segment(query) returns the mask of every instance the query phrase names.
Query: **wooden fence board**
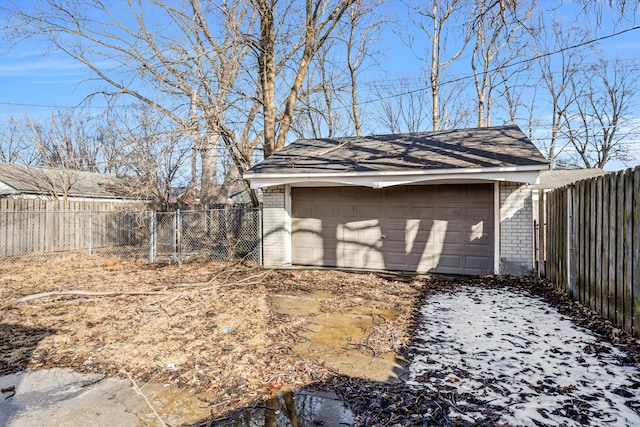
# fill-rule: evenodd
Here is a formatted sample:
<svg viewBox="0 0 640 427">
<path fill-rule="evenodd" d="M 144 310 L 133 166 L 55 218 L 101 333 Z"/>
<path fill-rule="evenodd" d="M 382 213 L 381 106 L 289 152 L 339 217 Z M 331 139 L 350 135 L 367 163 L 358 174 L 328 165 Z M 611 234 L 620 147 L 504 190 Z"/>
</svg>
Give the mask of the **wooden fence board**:
<svg viewBox="0 0 640 427">
<path fill-rule="evenodd" d="M 616 177 L 614 173 L 607 176 L 609 184 L 609 207 L 610 211 L 609 220 L 609 257 L 610 255 L 608 276 L 609 278 L 609 315 L 608 319 L 615 325 L 617 318 L 616 305 L 617 301 L 616 286 L 617 258 L 617 224 L 615 212 L 617 204 Z"/>
<path fill-rule="evenodd" d="M 579 254 L 582 243 L 581 235 L 583 227 L 581 226 L 582 216 L 580 208 L 581 206 L 580 201 L 582 197 L 580 184 L 579 183 L 573 186 L 575 199 L 574 204 L 574 222 L 576 225 L 576 232 L 574 236 L 574 250 Z M 576 259 L 575 272 L 575 293 L 573 297 L 577 300 L 580 300 L 580 283 L 582 279 L 581 265 L 580 258 Z"/>
<path fill-rule="evenodd" d="M 601 201 L 602 223 L 601 227 L 602 231 L 602 261 L 601 268 L 602 282 L 601 280 L 603 304 L 602 305 L 602 316 L 608 319 L 610 313 L 609 309 L 610 299 L 609 266 L 610 259 L 609 242 L 610 231 L 609 227 L 610 208 L 610 195 L 610 181 L 608 176 L 602 176 L 602 199 Z"/>
<path fill-rule="evenodd" d="M 0 257 L 7 256 L 7 233 L 8 227 L 7 222 L 8 216 L 5 212 L 8 210 L 7 205 L 7 199 L 0 199 Z"/>
<path fill-rule="evenodd" d="M 624 327 L 624 253 L 623 249 L 624 245 L 624 176 L 621 171 L 616 174 L 616 209 L 615 213 L 617 226 L 616 231 L 616 321 L 616 325 L 620 327 Z"/>
<path fill-rule="evenodd" d="M 581 183 L 583 191 L 583 198 L 582 209 L 581 207 L 583 221 L 582 226 L 583 227 L 582 240 L 583 254 L 589 254 L 589 228 L 590 224 L 589 215 L 589 189 L 587 181 L 582 181 Z M 589 296 L 588 280 L 589 278 L 589 267 L 588 258 L 584 256 L 581 257 L 582 267 L 582 293 L 583 297 L 582 301 L 585 305 L 588 304 Z"/>
<path fill-rule="evenodd" d="M 632 281 L 633 285 L 633 301 L 634 299 L 632 318 L 633 316 L 633 334 L 640 337 L 640 167 L 636 167 L 633 174 L 633 192 L 634 196 L 633 207 L 633 249 L 632 254 L 635 254 L 633 261 Z"/>
<path fill-rule="evenodd" d="M 571 238 L 572 250 L 572 257 L 574 262 L 570 264 L 571 272 L 570 271 L 571 279 L 570 287 L 571 289 L 572 297 L 579 300 L 579 292 L 577 284 L 579 281 L 580 274 L 579 269 L 579 260 L 575 258 L 576 252 L 577 254 L 580 243 L 580 231 L 581 227 L 579 226 L 580 216 L 578 200 L 580 199 L 580 194 L 578 186 L 571 186 L 566 190 L 571 192 L 571 202 L 572 206 L 571 217 L 571 228 L 567 231 L 572 234 Z"/>
<path fill-rule="evenodd" d="M 596 312 L 601 315 L 603 314 L 603 294 L 602 271 L 602 225 L 603 221 L 602 198 L 602 178 L 598 177 L 594 182 L 595 186 L 595 198 L 594 202 L 595 212 L 594 211 L 596 224 L 595 231 L 595 257 L 593 258 L 593 262 L 595 270 L 595 278 L 594 282 L 596 303 L 595 308 Z"/>
<path fill-rule="evenodd" d="M 589 256 L 591 247 L 590 243 L 591 233 L 590 196 L 591 195 L 589 181 L 583 181 L 584 189 L 584 197 L 585 203 L 583 204 L 584 226 L 585 229 L 583 246 L 586 257 L 583 257 L 583 270 L 584 268 L 583 285 L 584 298 L 583 302 L 585 305 L 589 305 L 591 300 L 591 296 L 589 284 L 590 274 L 590 269 Z"/>
<path fill-rule="evenodd" d="M 624 220 L 624 310 L 624 329 L 628 331 L 632 331 L 633 319 L 633 278 L 632 274 L 633 268 L 633 170 L 627 170 L 624 176 L 625 197 Z"/>
<path fill-rule="evenodd" d="M 584 195 L 583 193 L 584 189 L 581 182 L 578 182 L 575 187 L 576 191 L 576 271 L 576 299 L 582 303 L 584 300 L 584 290 L 582 284 L 584 281 L 584 272 L 582 268 L 582 258 L 584 241 L 583 237 L 584 231 L 584 214 L 583 207 Z"/>
<path fill-rule="evenodd" d="M 597 226 L 595 209 L 596 199 L 595 182 L 592 180 L 587 180 L 589 198 L 588 211 L 589 221 L 588 226 L 589 230 L 588 247 L 588 260 L 587 264 L 588 272 L 587 281 L 586 285 L 588 290 L 588 303 L 590 307 L 597 307 L 595 287 L 595 273 L 596 267 L 595 263 L 596 231 Z"/>
</svg>

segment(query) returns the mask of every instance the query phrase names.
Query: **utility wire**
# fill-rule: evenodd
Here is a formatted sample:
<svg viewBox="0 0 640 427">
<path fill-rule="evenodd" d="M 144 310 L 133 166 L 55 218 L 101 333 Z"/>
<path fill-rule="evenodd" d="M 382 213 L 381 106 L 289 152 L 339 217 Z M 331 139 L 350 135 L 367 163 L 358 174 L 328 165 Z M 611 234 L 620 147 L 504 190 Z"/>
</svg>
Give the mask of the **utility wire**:
<svg viewBox="0 0 640 427">
<path fill-rule="evenodd" d="M 600 41 L 619 36 L 626 33 L 638 30 L 640 29 L 640 24 L 617 32 L 602 36 L 566 47 L 561 48 L 551 52 L 542 53 L 531 58 L 528 58 L 488 70 L 489 73 L 503 69 L 533 62 L 543 58 L 553 56 L 563 52 L 586 46 Z M 359 102 L 358 105 L 365 105 L 384 100 L 420 92 L 428 89 L 427 85 L 419 88 L 390 95 L 367 100 Z M 36 104 L 25 104 L 0 101 L 0 105 L 22 106 L 26 107 L 43 108 L 62 108 L 66 109 L 87 108 L 82 106 L 67 106 Z M 476 77 L 483 73 L 472 74 L 443 81 L 439 83 L 440 86 L 467 80 Z M 363 85 L 374 85 L 376 81 L 367 81 Z M 396 81 L 401 82 L 408 79 L 404 78 L 400 78 Z M 106 108 L 106 106 L 96 106 L 93 108 Z M 390 80 L 384 80 L 385 84 L 390 84 Z"/>
<path fill-rule="evenodd" d="M 570 50 L 589 45 L 594 43 L 621 35 L 632 31 L 639 30 L 640 26 L 635 26 L 623 30 L 573 45 L 550 52 L 543 53 L 533 57 L 507 64 L 502 67 L 498 67 L 488 70 L 489 73 L 502 69 L 516 66 L 536 61 L 545 57 L 549 57 Z M 403 92 L 375 99 L 368 100 L 360 102 L 359 105 L 364 105 L 380 101 L 423 91 L 428 89 L 428 87 L 424 86 L 421 88 Z M 442 85 L 454 83 L 476 77 L 483 73 L 475 73 L 468 75 L 448 80 L 439 83 L 440 87 Z"/>
</svg>

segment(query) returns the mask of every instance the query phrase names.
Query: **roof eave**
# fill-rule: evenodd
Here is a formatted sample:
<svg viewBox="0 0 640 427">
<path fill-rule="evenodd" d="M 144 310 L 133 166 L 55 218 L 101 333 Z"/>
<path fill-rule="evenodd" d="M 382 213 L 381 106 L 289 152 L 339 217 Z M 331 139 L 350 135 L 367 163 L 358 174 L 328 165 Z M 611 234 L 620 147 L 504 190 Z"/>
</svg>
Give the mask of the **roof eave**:
<svg viewBox="0 0 640 427">
<path fill-rule="evenodd" d="M 341 173 L 250 173 L 244 173 L 243 178 L 249 180 L 252 189 L 283 185 L 307 184 L 309 183 L 364 186 L 374 188 L 379 188 L 433 181 L 456 180 L 508 181 L 535 184 L 539 182 L 539 172 L 548 169 L 548 165 L 539 164 L 537 165 L 483 168 L 470 168 L 406 171 L 349 172 Z"/>
</svg>

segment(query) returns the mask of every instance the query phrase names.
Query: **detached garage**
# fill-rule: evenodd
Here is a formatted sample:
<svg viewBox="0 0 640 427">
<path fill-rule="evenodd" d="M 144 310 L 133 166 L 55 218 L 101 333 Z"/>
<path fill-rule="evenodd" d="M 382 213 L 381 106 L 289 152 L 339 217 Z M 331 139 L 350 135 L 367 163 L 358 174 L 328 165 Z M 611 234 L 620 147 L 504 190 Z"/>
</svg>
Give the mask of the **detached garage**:
<svg viewBox="0 0 640 427">
<path fill-rule="evenodd" d="M 331 139 L 299 140 L 249 170 L 244 176 L 252 187 L 263 189 L 263 258 L 265 266 L 286 266 L 291 265 L 462 274 L 527 274 L 533 267 L 533 215 L 530 184 L 537 183 L 540 171 L 548 169 L 548 163 L 537 149 L 516 126 L 499 127 L 433 132 Z"/>
</svg>

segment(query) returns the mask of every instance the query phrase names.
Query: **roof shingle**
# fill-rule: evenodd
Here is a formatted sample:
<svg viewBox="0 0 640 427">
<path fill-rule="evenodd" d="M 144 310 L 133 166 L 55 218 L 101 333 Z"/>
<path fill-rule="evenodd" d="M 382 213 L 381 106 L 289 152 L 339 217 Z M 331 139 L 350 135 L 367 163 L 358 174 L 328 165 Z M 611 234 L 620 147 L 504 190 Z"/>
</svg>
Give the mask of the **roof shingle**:
<svg viewBox="0 0 640 427">
<path fill-rule="evenodd" d="M 363 172 L 408 171 L 529 166 L 548 165 L 547 161 L 533 144 L 516 125 L 496 127 L 451 130 L 443 131 L 326 139 L 311 139 L 297 140 L 282 150 L 251 168 L 249 172 L 257 175 L 274 173 L 283 174 L 296 174 Z"/>
</svg>

